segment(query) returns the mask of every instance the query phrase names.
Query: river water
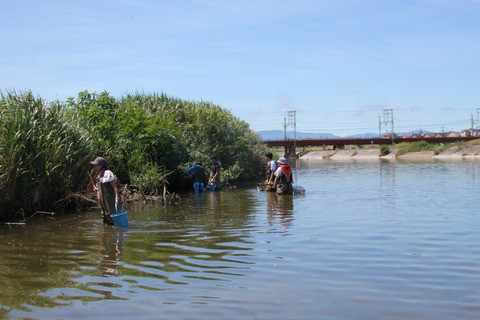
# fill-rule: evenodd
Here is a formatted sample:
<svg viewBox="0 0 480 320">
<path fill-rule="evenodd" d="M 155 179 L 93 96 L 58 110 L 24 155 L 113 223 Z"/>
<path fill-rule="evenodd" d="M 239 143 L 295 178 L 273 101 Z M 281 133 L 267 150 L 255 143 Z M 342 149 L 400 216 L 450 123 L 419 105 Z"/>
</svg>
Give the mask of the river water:
<svg viewBox="0 0 480 320">
<path fill-rule="evenodd" d="M 299 162 L 296 183 L 308 189 L 304 196 L 282 196 L 256 191 L 255 187 L 232 189 L 200 196 L 184 195 L 178 204 L 169 207 L 135 206 L 129 208 L 130 227 L 126 230 L 103 226 L 97 212 L 33 219 L 25 225 L 0 226 L 0 318 L 17 319 L 376 319 L 480 319 L 480 227 L 479 218 L 480 164 L 473 161 L 415 163 L 409 162 L 378 162 L 366 163 L 325 161 L 321 162 Z"/>
</svg>

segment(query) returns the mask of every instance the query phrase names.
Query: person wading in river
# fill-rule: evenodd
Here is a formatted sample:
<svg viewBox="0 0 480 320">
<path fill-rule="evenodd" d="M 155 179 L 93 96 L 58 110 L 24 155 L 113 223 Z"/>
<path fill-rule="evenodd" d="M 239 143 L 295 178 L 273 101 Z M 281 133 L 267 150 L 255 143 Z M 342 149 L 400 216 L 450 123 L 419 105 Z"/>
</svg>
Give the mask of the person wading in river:
<svg viewBox="0 0 480 320">
<path fill-rule="evenodd" d="M 108 163 L 105 159 L 101 157 L 97 157 L 94 161 L 90 162 L 93 166 L 96 173 L 96 185 L 94 186 L 94 190 L 97 194 L 97 197 L 103 218 L 103 222 L 110 225 L 113 225 L 113 220 L 110 215 L 115 213 L 119 204 L 119 194 L 117 186 L 117 181 L 114 174 L 108 168 Z"/>
<path fill-rule="evenodd" d="M 221 186 L 220 179 L 220 165 L 216 156 L 211 156 L 212 164 L 210 175 L 210 178 L 208 182 L 210 184 L 214 184 L 215 186 L 215 190 L 219 190 Z"/>
<path fill-rule="evenodd" d="M 205 181 L 207 180 L 206 176 L 205 169 L 203 166 L 201 161 L 196 161 L 195 165 L 189 168 L 187 172 L 194 177 L 194 182 L 193 187 L 195 192 L 198 193 L 203 192 L 205 187 Z"/>
<path fill-rule="evenodd" d="M 280 166 L 275 173 L 275 178 L 273 186 L 273 189 L 276 189 L 277 194 L 293 194 L 293 188 L 292 183 L 293 183 L 291 167 L 288 165 L 287 160 L 282 156 L 277 162 Z"/>
<path fill-rule="evenodd" d="M 273 184 L 275 175 L 274 177 L 275 172 L 277 169 L 277 164 L 273 159 L 273 154 L 271 153 L 266 153 L 265 156 L 266 162 L 267 160 L 266 177 L 266 181 L 265 179 L 264 185 L 268 185 Z"/>
</svg>

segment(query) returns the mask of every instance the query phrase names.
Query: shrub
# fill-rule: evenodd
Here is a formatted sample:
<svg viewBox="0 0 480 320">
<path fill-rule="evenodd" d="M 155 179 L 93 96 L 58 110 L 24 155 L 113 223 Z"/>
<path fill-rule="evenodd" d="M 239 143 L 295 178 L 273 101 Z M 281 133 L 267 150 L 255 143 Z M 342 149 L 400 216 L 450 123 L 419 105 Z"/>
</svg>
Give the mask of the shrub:
<svg viewBox="0 0 480 320">
<path fill-rule="evenodd" d="M 140 172 L 135 172 L 131 174 L 131 182 L 133 186 L 140 190 L 144 193 L 150 194 L 154 194 L 158 195 L 162 189 L 170 173 L 160 168 L 155 163 L 149 163 L 142 168 L 144 169 Z"/>
<path fill-rule="evenodd" d="M 257 176 L 262 167 L 262 158 L 265 148 L 258 135 L 250 129 L 248 124 L 232 115 L 228 110 L 207 102 L 192 102 L 169 97 L 163 94 L 157 95 L 134 94 L 123 97 L 121 103 L 134 103 L 153 114 L 157 115 L 159 121 L 172 121 L 177 129 L 175 141 L 183 141 L 182 147 L 186 149 L 176 160 L 176 173 L 170 179 L 184 180 L 184 171 L 188 164 L 199 159 L 208 167 L 211 163 L 210 157 L 216 154 L 222 166 L 222 183 L 227 183 L 238 180 L 244 180 Z"/>
<path fill-rule="evenodd" d="M 381 145 L 380 148 L 380 152 L 382 156 L 388 155 L 391 152 L 389 146 L 387 145 Z"/>
</svg>

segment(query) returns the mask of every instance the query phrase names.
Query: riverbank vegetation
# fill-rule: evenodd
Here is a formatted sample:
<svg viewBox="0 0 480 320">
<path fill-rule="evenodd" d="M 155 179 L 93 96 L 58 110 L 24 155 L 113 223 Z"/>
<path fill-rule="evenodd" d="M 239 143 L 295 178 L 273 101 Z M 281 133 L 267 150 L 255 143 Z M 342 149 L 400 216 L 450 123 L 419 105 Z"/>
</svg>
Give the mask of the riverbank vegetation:
<svg viewBox="0 0 480 320">
<path fill-rule="evenodd" d="M 380 153 L 383 157 L 384 156 L 388 155 L 391 151 L 389 145 L 380 145 Z"/>
<path fill-rule="evenodd" d="M 249 179 L 257 176 L 261 169 L 264 147 L 257 134 L 252 131 L 247 123 L 235 117 L 227 110 L 211 103 L 187 101 L 160 94 L 131 94 L 117 99 L 105 92 L 99 94 L 83 91 L 74 98 L 49 103 L 29 92 L 21 93 L 9 92 L 0 96 L 0 219 L 6 219 L 16 215 L 29 215 L 41 210 L 53 210 L 56 201 L 85 188 L 88 183 L 89 161 L 97 156 L 102 156 L 110 161 L 111 167 L 122 184 L 126 184 L 147 194 L 158 193 L 167 183 L 169 189 L 177 190 L 190 187 L 190 180 L 185 169 L 195 160 L 201 160 L 208 166 L 212 155 L 217 155 L 223 168 L 222 175 L 223 184 Z"/>
<path fill-rule="evenodd" d="M 424 141 L 417 141 L 419 142 L 401 143 L 397 144 L 393 146 L 393 148 L 397 149 L 397 156 L 398 156 L 411 152 L 433 151 L 438 153 L 438 149 L 443 149 L 443 145 L 437 144 L 428 143 Z"/>
<path fill-rule="evenodd" d="M 398 156 L 411 152 L 432 151 L 437 155 L 453 147 L 460 147 L 458 148 L 476 145 L 480 145 L 480 139 L 476 140 L 473 140 L 465 142 L 459 141 L 460 142 L 444 143 L 428 143 L 424 141 L 413 142 L 409 143 L 401 143 L 397 144 L 392 147 L 398 150 L 397 155 Z"/>
</svg>

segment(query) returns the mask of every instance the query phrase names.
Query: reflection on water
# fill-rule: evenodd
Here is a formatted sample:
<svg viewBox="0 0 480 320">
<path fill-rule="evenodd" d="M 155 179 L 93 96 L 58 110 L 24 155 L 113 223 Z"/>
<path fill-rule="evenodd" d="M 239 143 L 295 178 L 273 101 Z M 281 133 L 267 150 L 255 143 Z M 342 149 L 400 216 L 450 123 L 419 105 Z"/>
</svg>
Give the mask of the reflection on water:
<svg viewBox="0 0 480 320">
<path fill-rule="evenodd" d="M 293 219 L 293 195 L 278 195 L 274 192 L 266 192 L 267 208 L 268 217 L 271 224 L 279 223 L 287 227 L 292 225 Z"/>
<path fill-rule="evenodd" d="M 178 205 L 167 207 L 136 206 L 129 208 L 130 229 L 125 230 L 104 226 L 95 212 L 44 219 L 34 219 L 24 226 L 0 226 L 0 318 L 58 319 L 83 319 L 93 316 L 97 319 L 150 319 L 154 318 L 225 319 L 373 319 L 477 319 L 480 315 L 480 248 L 474 244 L 480 241 L 477 202 L 480 186 L 477 179 L 478 163 L 474 161 L 414 163 L 410 162 L 385 162 L 367 163 L 322 161 L 324 162 L 298 162 L 296 183 L 308 189 L 306 195 L 282 196 L 249 188 L 184 196 Z"/>
<path fill-rule="evenodd" d="M 120 228 L 107 228 L 105 227 L 100 229 L 100 243 L 98 259 L 99 262 L 98 269 L 103 276 L 114 276 L 119 274 L 118 268 L 121 264 L 122 252 L 123 250 L 122 245 L 123 239 L 127 234 L 126 229 Z"/>
</svg>

